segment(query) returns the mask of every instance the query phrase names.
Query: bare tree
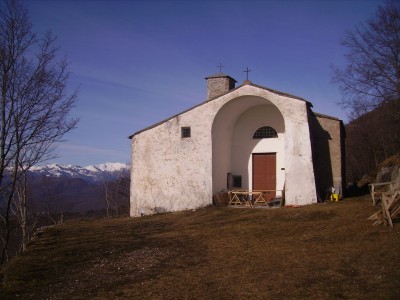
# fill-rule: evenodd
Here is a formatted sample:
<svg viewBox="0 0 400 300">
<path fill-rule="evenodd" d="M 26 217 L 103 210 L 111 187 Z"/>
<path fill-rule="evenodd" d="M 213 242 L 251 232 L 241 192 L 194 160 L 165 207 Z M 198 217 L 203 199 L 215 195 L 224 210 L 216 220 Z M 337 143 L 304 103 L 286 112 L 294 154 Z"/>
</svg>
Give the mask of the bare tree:
<svg viewBox="0 0 400 300">
<path fill-rule="evenodd" d="M 110 183 L 106 181 L 103 181 L 104 190 L 105 194 L 106 206 L 106 214 L 108 219 L 110 216 L 110 209 L 112 198 L 112 193 L 110 191 L 109 187 Z"/>
<path fill-rule="evenodd" d="M 354 30 L 347 33 L 342 41 L 343 46 L 347 48 L 347 65 L 342 69 L 334 67 L 332 79 L 334 83 L 338 85 L 343 95 L 340 105 L 344 108 L 349 109 L 351 121 L 346 127 L 347 170 L 353 179 L 361 178 L 364 174 L 373 175 L 380 162 L 400 151 L 400 0 L 388 0 L 385 5 L 379 7 L 375 17 Z"/>
<path fill-rule="evenodd" d="M 20 228 L 21 232 L 21 245 L 18 252 L 23 252 L 27 247 L 28 242 L 31 240 L 32 233 L 36 228 L 38 220 L 38 215 L 31 205 L 28 210 L 28 192 L 27 181 L 28 175 L 26 172 L 19 180 L 16 191 L 11 208 L 12 213 L 15 217 Z"/>
<path fill-rule="evenodd" d="M 130 186 L 130 170 L 129 168 L 125 168 L 121 170 L 120 170 L 115 181 L 115 206 L 117 210 L 118 208 L 117 214 L 128 214 L 129 212 L 129 208 Z"/>
<path fill-rule="evenodd" d="M 397 0 L 386 1 L 386 6 L 380 6 L 375 17 L 364 24 L 357 28 L 353 32 L 349 31 L 342 40 L 342 45 L 348 49 L 346 56 L 348 64 L 344 69 L 334 68 L 333 77 L 333 82 L 337 84 L 343 93 L 344 97 L 340 104 L 342 107 L 351 109 L 351 117 L 356 118 L 367 112 L 372 110 L 384 103 L 397 103 L 395 109 L 399 108 L 398 102 L 400 101 L 400 2 Z M 398 111 L 389 110 L 388 113 L 399 116 Z"/>
<path fill-rule="evenodd" d="M 62 201 L 58 202 L 54 201 L 58 194 L 50 187 L 55 184 L 53 180 L 47 176 L 43 176 L 40 180 L 41 202 L 39 206 L 42 214 L 47 216 L 47 221 L 51 222 L 54 225 L 63 223 L 64 213 L 68 209 Z"/>
<path fill-rule="evenodd" d="M 129 191 L 130 185 L 129 168 L 125 168 L 120 170 L 117 174 L 117 179 L 110 181 L 103 181 L 106 203 L 106 209 L 107 217 L 111 217 L 111 209 L 113 210 L 115 215 L 117 216 L 121 214 L 128 213 L 129 209 Z"/>
<path fill-rule="evenodd" d="M 26 9 L 16 0 L 4 0 L 0 5 L 0 77 L 1 81 L 0 130 L 0 207 L 5 230 L 4 241 L 1 258 L 3 264 L 7 249 L 10 232 L 10 211 L 18 180 L 35 164 L 55 157 L 55 147 L 57 143 L 62 141 L 63 136 L 77 125 L 77 120 L 68 116 L 76 101 L 76 93 L 67 96 L 66 85 L 69 75 L 66 60 L 56 58 L 57 50 L 54 46 L 55 40 L 51 33 L 46 34 L 43 38 L 39 38 L 31 31 L 32 27 Z"/>
</svg>

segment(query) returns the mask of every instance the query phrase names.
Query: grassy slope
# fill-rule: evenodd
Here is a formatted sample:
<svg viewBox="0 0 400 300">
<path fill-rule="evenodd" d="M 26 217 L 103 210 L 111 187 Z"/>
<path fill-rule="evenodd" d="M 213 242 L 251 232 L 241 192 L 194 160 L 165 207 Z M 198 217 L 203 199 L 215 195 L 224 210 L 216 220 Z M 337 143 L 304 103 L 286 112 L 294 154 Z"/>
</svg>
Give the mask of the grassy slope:
<svg viewBox="0 0 400 300">
<path fill-rule="evenodd" d="M 375 211 L 366 196 L 335 203 L 317 204 L 299 208 L 261 209 L 209 208 L 133 219 L 121 218 L 71 221 L 57 227 L 50 228 L 30 245 L 28 250 L 21 256 L 12 260 L 3 271 L 3 287 L 0 293 L 1 298 L 18 298 L 79 299 L 141 298 L 164 299 L 201 298 L 222 299 L 242 298 L 279 299 L 297 298 L 330 299 L 334 298 L 361 299 L 398 299 L 400 295 L 400 223 L 395 224 L 394 230 L 381 226 L 375 226 L 366 218 Z"/>
</svg>

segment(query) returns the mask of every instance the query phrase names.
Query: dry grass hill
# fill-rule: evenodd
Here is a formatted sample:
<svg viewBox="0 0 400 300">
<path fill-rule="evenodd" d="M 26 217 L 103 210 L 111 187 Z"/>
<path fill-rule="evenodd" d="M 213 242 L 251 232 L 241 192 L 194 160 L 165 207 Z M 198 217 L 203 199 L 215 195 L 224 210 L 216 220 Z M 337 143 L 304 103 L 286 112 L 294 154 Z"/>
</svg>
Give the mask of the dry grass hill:
<svg viewBox="0 0 400 300">
<path fill-rule="evenodd" d="M 296 208 L 266 209 L 243 209 L 224 207 L 210 207 L 193 211 L 178 212 L 133 219 L 127 217 L 73 221 L 49 228 L 31 243 L 27 251 L 22 255 L 13 259 L 2 271 L 2 287 L 0 294 L 1 299 L 239 299 L 400 299 L 400 223 L 396 223 L 393 230 L 382 225 L 374 227 L 368 218 L 376 209 L 372 206 L 368 196 L 342 200 L 338 203 L 323 203 Z"/>
</svg>

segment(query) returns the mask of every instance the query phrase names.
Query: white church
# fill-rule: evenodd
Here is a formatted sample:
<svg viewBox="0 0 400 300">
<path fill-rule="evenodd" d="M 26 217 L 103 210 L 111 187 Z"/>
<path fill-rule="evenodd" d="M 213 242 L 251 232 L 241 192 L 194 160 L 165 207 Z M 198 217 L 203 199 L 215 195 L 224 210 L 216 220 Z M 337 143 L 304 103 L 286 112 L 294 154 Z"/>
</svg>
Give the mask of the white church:
<svg viewBox="0 0 400 300">
<path fill-rule="evenodd" d="M 212 204 L 214 194 L 236 189 L 245 190 L 275 190 L 277 196 L 284 197 L 284 205 L 308 205 L 324 199 L 329 188 L 333 187 L 340 192 L 344 178 L 344 129 L 342 121 L 336 118 L 312 112 L 312 104 L 305 99 L 258 85 L 246 80 L 235 88 L 236 81 L 226 74 L 220 73 L 207 77 L 207 99 L 198 105 L 131 135 L 132 156 L 130 204 L 130 216 L 135 217 L 157 213 L 199 208 Z"/>
</svg>

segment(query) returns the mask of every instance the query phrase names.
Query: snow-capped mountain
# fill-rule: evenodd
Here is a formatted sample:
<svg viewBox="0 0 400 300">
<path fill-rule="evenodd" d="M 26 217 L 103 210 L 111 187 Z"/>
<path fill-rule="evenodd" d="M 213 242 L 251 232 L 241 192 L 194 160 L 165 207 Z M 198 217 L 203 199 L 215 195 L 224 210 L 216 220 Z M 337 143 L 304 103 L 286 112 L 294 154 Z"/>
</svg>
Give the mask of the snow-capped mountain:
<svg viewBox="0 0 400 300">
<path fill-rule="evenodd" d="M 30 173 L 33 177 L 41 176 L 63 178 L 79 178 L 89 182 L 101 182 L 114 180 L 121 176 L 129 176 L 129 172 L 130 166 L 126 164 L 120 163 L 102 163 L 104 164 L 86 166 L 86 167 L 77 166 L 69 165 L 53 164 L 42 166 L 36 166 L 31 168 Z"/>
<path fill-rule="evenodd" d="M 97 165 L 92 165 L 84 167 L 71 165 L 54 164 L 32 167 L 29 172 L 28 186 L 29 194 L 29 200 L 38 212 L 49 212 L 53 214 L 64 212 L 84 214 L 88 212 L 105 211 L 107 204 L 106 197 L 118 204 L 118 209 L 119 213 L 128 212 L 129 202 L 129 189 L 130 165 L 119 163 L 104 163 Z"/>
</svg>

